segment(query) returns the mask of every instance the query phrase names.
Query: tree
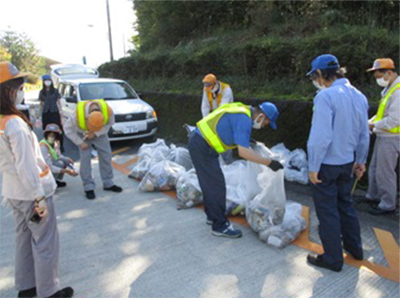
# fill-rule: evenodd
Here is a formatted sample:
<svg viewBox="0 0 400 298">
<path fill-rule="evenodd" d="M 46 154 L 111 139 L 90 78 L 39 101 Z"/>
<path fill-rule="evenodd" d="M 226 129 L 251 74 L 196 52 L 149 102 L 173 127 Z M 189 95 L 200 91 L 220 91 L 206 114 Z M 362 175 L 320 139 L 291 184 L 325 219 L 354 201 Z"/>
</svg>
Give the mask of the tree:
<svg viewBox="0 0 400 298">
<path fill-rule="evenodd" d="M 10 61 L 11 59 L 11 55 L 6 48 L 0 45 L 0 62 L 5 61 Z"/>
<path fill-rule="evenodd" d="M 39 52 L 34 43 L 25 33 L 19 33 L 12 31 L 5 31 L 0 34 L 0 51 L 2 60 L 7 60 L 14 64 L 18 69 L 29 72 L 35 75 L 43 74 L 44 61 L 42 57 L 38 56 L 38 52 Z M 5 54 L 3 55 L 3 50 Z"/>
</svg>

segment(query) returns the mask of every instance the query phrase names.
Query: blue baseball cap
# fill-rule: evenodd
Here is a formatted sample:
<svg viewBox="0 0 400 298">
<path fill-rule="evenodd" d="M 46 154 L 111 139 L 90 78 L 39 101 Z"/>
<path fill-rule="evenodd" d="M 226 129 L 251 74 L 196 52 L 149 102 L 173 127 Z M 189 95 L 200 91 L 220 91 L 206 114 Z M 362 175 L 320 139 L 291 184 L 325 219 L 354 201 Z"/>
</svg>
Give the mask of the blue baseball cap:
<svg viewBox="0 0 400 298">
<path fill-rule="evenodd" d="M 46 75 L 48 74 L 42 76 L 42 80 L 51 80 L 51 79 L 50 75 Z"/>
<path fill-rule="evenodd" d="M 310 75 L 319 69 L 321 70 L 324 69 L 339 69 L 340 65 L 338 59 L 333 55 L 329 54 L 325 54 L 317 57 L 313 60 L 311 64 L 312 68 L 307 74 L 308 77 Z"/>
<path fill-rule="evenodd" d="M 265 102 L 261 104 L 260 103 L 259 107 L 262 111 L 268 118 L 270 121 L 270 125 L 275 131 L 277 128 L 276 121 L 279 115 L 278 109 L 277 109 L 275 105 L 269 102 Z"/>
</svg>

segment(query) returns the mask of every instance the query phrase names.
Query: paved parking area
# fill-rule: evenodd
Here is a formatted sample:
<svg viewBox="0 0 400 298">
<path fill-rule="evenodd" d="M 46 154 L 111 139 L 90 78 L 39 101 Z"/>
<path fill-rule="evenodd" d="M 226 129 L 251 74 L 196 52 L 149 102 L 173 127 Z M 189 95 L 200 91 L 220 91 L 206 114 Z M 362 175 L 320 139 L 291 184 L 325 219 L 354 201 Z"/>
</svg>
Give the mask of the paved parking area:
<svg viewBox="0 0 400 298">
<path fill-rule="evenodd" d="M 199 208 L 177 211 L 174 199 L 164 193 L 144 193 L 137 190 L 138 182 L 115 170 L 115 182 L 125 189 L 120 195 L 103 191 L 98 171 L 93 171 L 97 182 L 97 200 L 91 201 L 85 199 L 80 179 L 67 177 L 68 187 L 59 190 L 54 198 L 57 214 L 61 245 L 61 281 L 63 286 L 70 285 L 74 287 L 77 297 L 285 297 L 396 297 L 400 290 L 399 283 L 380 276 L 376 272 L 346 264 L 342 272 L 338 273 L 309 266 L 306 262 L 308 250 L 293 244 L 283 249 L 272 248 L 262 243 L 250 228 L 242 227 L 243 237 L 239 239 L 225 239 L 212 236 L 204 214 Z M 11 209 L 0 207 L 0 232 L 0 297 L 15 297 L 13 276 L 14 272 L 14 226 Z M 365 254 L 369 262 L 385 267 L 389 265 L 373 228 L 379 228 L 390 232 L 398 243 L 399 233 L 398 219 L 372 216 L 360 210 L 360 217 Z M 288 198 L 310 207 L 309 240 L 318 244 L 317 223 L 310 196 L 305 191 L 298 191 L 295 185 L 291 184 L 286 187 Z M 120 165 L 134 157 L 129 150 L 115 156 L 114 161 Z M 398 247 L 393 247 L 388 255 L 399 255 Z M 397 258 L 397 268 L 392 269 L 398 274 L 399 267 Z"/>
</svg>

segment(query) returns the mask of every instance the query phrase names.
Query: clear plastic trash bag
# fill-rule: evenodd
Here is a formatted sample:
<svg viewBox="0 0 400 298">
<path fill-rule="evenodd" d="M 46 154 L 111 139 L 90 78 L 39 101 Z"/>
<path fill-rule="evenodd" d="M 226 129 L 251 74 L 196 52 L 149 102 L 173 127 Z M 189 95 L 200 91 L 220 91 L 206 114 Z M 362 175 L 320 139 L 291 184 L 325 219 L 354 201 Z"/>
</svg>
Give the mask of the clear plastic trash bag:
<svg viewBox="0 0 400 298">
<path fill-rule="evenodd" d="M 176 186 L 177 194 L 177 204 L 179 209 L 185 209 L 194 207 L 203 203 L 203 197 L 202 193 L 195 170 L 192 169 L 187 172 L 182 174 L 178 179 Z"/>
<path fill-rule="evenodd" d="M 269 245 L 277 247 L 282 248 L 293 242 L 306 227 L 305 221 L 301 214 L 302 212 L 302 206 L 299 204 L 294 202 L 288 201 L 286 205 L 286 209 L 282 224 L 271 226 L 264 230 L 259 233 L 259 238 L 265 242 Z"/>
<path fill-rule="evenodd" d="M 181 166 L 173 162 L 168 160 L 164 160 L 152 166 L 145 176 L 143 178 L 138 187 L 139 190 L 144 191 L 156 191 L 160 190 L 162 191 L 175 189 L 176 184 L 178 179 L 181 174 L 185 173 L 185 169 Z"/>
<path fill-rule="evenodd" d="M 131 178 L 137 179 L 141 180 L 147 173 L 150 169 L 152 165 L 152 161 L 150 157 L 146 155 L 145 157 L 140 158 L 138 162 L 135 163 L 132 169 L 132 170 L 128 176 Z"/>
<path fill-rule="evenodd" d="M 168 147 L 163 139 L 157 139 L 156 142 L 143 144 L 140 148 L 137 155 L 141 158 L 145 156 L 152 158 L 156 152 L 158 155 L 168 157 L 170 149 Z"/>
<path fill-rule="evenodd" d="M 182 147 L 178 147 L 173 144 L 170 147 L 169 160 L 170 160 L 184 167 L 187 171 L 193 168 L 193 165 L 188 149 Z"/>
</svg>

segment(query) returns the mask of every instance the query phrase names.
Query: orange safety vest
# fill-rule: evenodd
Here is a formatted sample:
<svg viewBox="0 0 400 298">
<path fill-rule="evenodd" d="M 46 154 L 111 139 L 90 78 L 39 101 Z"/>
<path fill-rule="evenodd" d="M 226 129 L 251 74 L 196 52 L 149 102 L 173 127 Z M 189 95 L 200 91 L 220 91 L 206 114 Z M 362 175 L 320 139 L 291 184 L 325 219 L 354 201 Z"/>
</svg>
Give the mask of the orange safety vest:
<svg viewBox="0 0 400 298">
<path fill-rule="evenodd" d="M 221 90 L 220 91 L 217 95 L 217 107 L 219 107 L 221 102 L 222 97 L 224 90 L 228 87 L 230 87 L 230 85 L 225 83 L 220 82 L 219 81 Z M 207 91 L 207 95 L 210 106 L 210 112 L 213 111 L 213 106 L 214 96 L 213 92 L 209 91 L 208 93 Z"/>
</svg>

